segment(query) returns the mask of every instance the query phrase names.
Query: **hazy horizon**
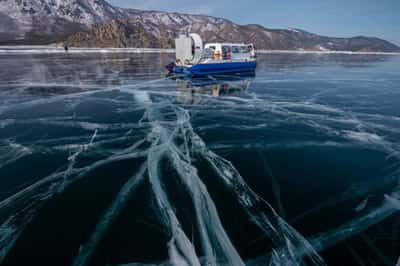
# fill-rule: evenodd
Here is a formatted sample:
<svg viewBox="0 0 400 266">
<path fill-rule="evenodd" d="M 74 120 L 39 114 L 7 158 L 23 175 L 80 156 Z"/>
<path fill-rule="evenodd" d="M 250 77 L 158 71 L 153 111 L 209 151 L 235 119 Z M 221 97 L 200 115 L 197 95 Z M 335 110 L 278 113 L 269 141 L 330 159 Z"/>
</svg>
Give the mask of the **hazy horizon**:
<svg viewBox="0 0 400 266">
<path fill-rule="evenodd" d="M 226 0 L 216 1 L 205 0 L 201 2 L 190 0 L 172 0 L 167 2 L 159 0 L 106 0 L 111 4 L 121 7 L 148 10 L 154 10 L 208 15 L 225 18 L 239 24 L 258 24 L 270 28 L 297 28 L 321 35 L 336 37 L 349 37 L 362 35 L 364 36 L 381 38 L 394 43 L 400 46 L 400 31 L 396 29 L 400 23 L 400 17 L 398 14 L 400 10 L 400 1 L 392 0 L 388 0 L 384 2 L 373 0 L 357 0 L 349 2 L 344 0 L 316 2 L 311 0 L 295 1 L 290 0 L 277 2 L 267 1 L 260 3 L 254 0 L 241 1 L 233 4 Z"/>
</svg>

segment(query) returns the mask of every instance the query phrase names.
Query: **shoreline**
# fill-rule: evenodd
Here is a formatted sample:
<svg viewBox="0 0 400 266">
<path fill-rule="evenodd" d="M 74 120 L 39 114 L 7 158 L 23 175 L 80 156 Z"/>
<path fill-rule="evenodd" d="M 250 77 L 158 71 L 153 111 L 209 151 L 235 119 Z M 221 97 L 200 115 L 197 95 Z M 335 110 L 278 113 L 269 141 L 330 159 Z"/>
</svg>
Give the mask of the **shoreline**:
<svg viewBox="0 0 400 266">
<path fill-rule="evenodd" d="M 400 55 L 400 52 L 369 52 L 349 51 L 321 51 L 301 50 L 264 50 L 259 50 L 255 51 L 260 54 L 338 54 L 359 55 Z"/>
<path fill-rule="evenodd" d="M 176 49 L 170 49 L 148 48 L 93 48 L 69 47 L 67 52 L 65 51 L 63 47 L 47 46 L 0 46 L 0 55 L 5 54 L 38 54 L 55 53 L 53 54 L 61 53 L 77 53 L 75 54 L 82 53 L 174 53 Z"/>
<path fill-rule="evenodd" d="M 174 53 L 176 49 L 145 48 L 94 48 L 74 47 L 70 47 L 67 53 Z M 63 47 L 47 46 L 31 46 L 27 45 L 23 46 L 8 46 L 0 46 L 0 55 L 5 54 L 31 54 L 62 53 L 66 53 Z M 261 49 L 256 51 L 256 53 L 261 54 L 336 54 L 359 55 L 400 55 L 400 52 L 364 52 L 342 51 L 322 51 L 288 50 L 269 50 Z"/>
</svg>

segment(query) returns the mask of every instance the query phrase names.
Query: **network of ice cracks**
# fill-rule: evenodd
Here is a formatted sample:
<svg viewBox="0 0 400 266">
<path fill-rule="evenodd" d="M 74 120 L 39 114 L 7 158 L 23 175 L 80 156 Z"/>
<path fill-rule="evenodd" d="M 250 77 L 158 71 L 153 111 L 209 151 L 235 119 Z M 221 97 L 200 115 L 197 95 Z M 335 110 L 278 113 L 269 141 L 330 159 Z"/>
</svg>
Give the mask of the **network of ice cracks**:
<svg viewBox="0 0 400 266">
<path fill-rule="evenodd" d="M 110 206 L 104 211 L 87 243 L 83 243 L 72 265 L 87 265 L 108 230 L 124 208 L 137 187 L 145 180 L 151 184 L 151 190 L 156 200 L 156 206 L 159 218 L 169 235 L 169 261 L 158 263 L 162 265 L 257 265 L 261 263 L 272 265 L 326 265 L 318 252 L 323 250 L 383 220 L 400 209 L 400 190 L 398 186 L 389 193 L 384 195 L 381 205 L 359 215 L 341 226 L 313 237 L 305 238 L 285 221 L 272 207 L 249 187 L 232 163 L 213 152 L 196 132 L 192 125 L 189 110 L 174 101 L 176 92 L 169 90 L 158 90 L 166 80 L 162 79 L 141 83 L 134 86 L 122 86 L 55 96 L 18 103 L 3 104 L 0 113 L 56 102 L 66 102 L 72 110 L 77 102 L 106 91 L 116 91 L 131 94 L 136 109 L 143 110 L 143 117 L 136 124 L 114 125 L 125 130 L 125 134 L 100 139 L 113 125 L 76 123 L 72 122 L 69 126 L 90 129 L 92 133 L 85 143 L 79 142 L 73 143 L 54 149 L 69 149 L 71 153 L 64 167 L 28 186 L 0 202 L 0 213 L 8 217 L 0 227 L 0 264 L 12 248 L 26 225 L 34 219 L 35 215 L 44 203 L 63 191 L 73 183 L 85 178 L 90 172 L 102 166 L 119 161 L 141 158 L 145 161 L 136 173 L 123 185 Z M 364 121 L 351 112 L 309 102 L 302 104 L 305 108 L 323 110 L 323 114 L 303 113 L 293 110 L 301 103 L 276 102 L 254 97 L 242 98 L 231 96 L 216 98 L 204 96 L 206 104 L 218 104 L 228 113 L 239 105 L 243 109 L 252 109 L 256 108 L 279 114 L 309 126 L 317 127 L 326 134 L 338 136 L 357 142 L 363 142 L 387 153 L 388 157 L 400 158 L 398 143 L 387 142 L 383 137 L 369 133 L 369 129 L 379 126 L 368 120 Z M 239 255 L 224 229 L 214 203 L 193 162 L 197 158 L 201 158 L 208 163 L 223 184 L 230 190 L 247 214 L 249 219 L 272 241 L 273 247 L 268 253 L 258 259 L 244 261 Z M 168 197 L 160 167 L 161 160 L 167 160 L 175 171 L 180 182 L 191 197 L 198 232 L 201 239 L 201 256 L 196 253 L 196 248 L 182 226 L 175 212 L 174 204 Z M 77 166 L 76 162 L 81 155 L 124 139 L 136 128 L 146 129 L 147 135 L 126 148 L 111 150 L 105 158 L 84 166 Z M 2 144 L 0 152 L 0 168 L 35 152 L 34 148 L 11 141 Z M 345 193 L 330 202 L 323 203 L 318 208 L 353 197 L 366 194 L 372 186 L 371 184 L 356 184 L 351 193 Z M 357 131 L 338 130 L 323 122 L 334 118 L 339 123 L 353 124 Z M 387 182 L 398 179 L 399 171 L 395 170 L 381 182 Z M 41 123 L 67 123 L 50 118 L 40 120 Z M 1 128 L 16 122 L 12 120 L 1 121 Z M 367 197 L 357 208 L 361 211 L 367 203 Z"/>
</svg>

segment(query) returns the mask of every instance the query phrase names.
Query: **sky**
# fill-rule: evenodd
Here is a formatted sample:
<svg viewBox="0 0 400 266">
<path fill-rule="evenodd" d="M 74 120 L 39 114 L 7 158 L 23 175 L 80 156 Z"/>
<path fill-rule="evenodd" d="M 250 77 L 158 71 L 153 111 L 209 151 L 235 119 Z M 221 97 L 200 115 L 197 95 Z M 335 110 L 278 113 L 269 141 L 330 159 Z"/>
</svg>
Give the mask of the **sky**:
<svg viewBox="0 0 400 266">
<path fill-rule="evenodd" d="M 157 10 L 209 15 L 225 18 L 239 24 L 246 24 L 255 23 L 271 28 L 297 28 L 323 35 L 339 37 L 347 37 L 360 35 L 377 37 L 385 39 L 400 45 L 400 0 L 218 0 L 108 0 L 108 2 L 116 6 L 148 10 Z"/>
</svg>

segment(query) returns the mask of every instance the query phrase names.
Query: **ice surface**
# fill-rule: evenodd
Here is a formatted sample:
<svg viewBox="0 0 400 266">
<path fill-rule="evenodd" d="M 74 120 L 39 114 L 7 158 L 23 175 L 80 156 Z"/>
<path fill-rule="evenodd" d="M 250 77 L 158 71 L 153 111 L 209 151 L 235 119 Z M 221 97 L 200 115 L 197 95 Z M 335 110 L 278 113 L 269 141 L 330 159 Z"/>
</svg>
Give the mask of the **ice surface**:
<svg viewBox="0 0 400 266">
<path fill-rule="evenodd" d="M 302 260 L 295 251 L 300 248 L 306 250 L 306 254 L 317 266 L 324 263 L 307 241 L 277 215 L 270 205 L 257 196 L 246 184 L 232 164 L 213 153 L 193 130 L 188 112 L 182 108 L 171 106 L 177 121 L 170 121 L 163 118 L 163 111 L 169 104 L 155 103 L 148 105 L 151 98 L 142 93 L 134 94 L 136 99 L 147 107 L 144 117 L 140 120 L 142 125 L 150 124 L 152 129 L 147 139 L 151 141 L 150 149 L 143 154 L 147 154 L 147 173 L 155 195 L 162 220 L 171 233 L 171 239 L 168 243 L 171 263 L 176 263 L 180 264 L 184 262 L 188 265 L 200 265 L 200 259 L 211 265 L 223 264 L 230 265 L 245 265 L 233 246 L 222 225 L 212 200 L 191 162 L 190 154 L 204 157 L 235 195 L 252 220 L 272 239 L 278 250 L 280 263 L 296 263 Z M 75 164 L 78 157 L 94 145 L 98 131 L 95 130 L 88 143 L 78 146 L 77 150 L 68 157 L 69 163 L 64 171 L 57 172 L 28 187 L 11 197 L 1 202 L 1 210 L 18 200 L 22 200 L 39 189 L 43 191 L 43 186 L 48 187 L 39 199 L 49 199 L 56 193 L 61 193 L 67 186 L 98 166 L 109 163 L 114 160 L 132 158 L 140 156 L 134 149 L 128 148 L 108 158 L 83 168 L 76 168 Z M 159 170 L 161 161 L 165 156 L 176 170 L 182 182 L 192 199 L 202 246 L 203 256 L 197 255 L 193 245 L 182 229 L 179 221 L 164 189 L 162 178 Z M 83 246 L 73 265 L 86 265 L 104 234 L 126 202 L 144 171 L 143 169 L 140 174 L 127 182 L 111 206 L 98 223 L 90 240 Z M 174 142 L 178 138 L 182 138 L 184 145 L 179 146 Z M 30 204 L 34 206 L 35 200 Z M 35 207 L 39 206 L 36 201 Z M 19 235 L 14 233 L 15 237 Z"/>
<path fill-rule="evenodd" d="M 126 179 L 96 220 L 88 238 L 77 245 L 73 265 L 90 265 L 98 255 L 99 248 L 140 187 L 144 186 L 153 202 L 148 206 L 168 239 L 165 243 L 165 261 L 149 261 L 148 265 L 326 265 L 320 254 L 355 235 L 361 235 L 369 228 L 393 216 L 400 210 L 399 187 L 392 185 L 399 182 L 399 120 L 396 114 L 375 114 L 364 110 L 362 105 L 353 108 L 322 100 L 332 93 L 338 98 L 337 87 L 330 91 L 312 90 L 306 96 L 297 94 L 291 98 L 290 82 L 302 83 L 301 75 L 292 77 L 256 78 L 254 91 L 247 93 L 248 86 L 237 93 L 228 92 L 238 84 L 213 78 L 211 85 L 192 85 L 185 91 L 186 81 L 158 77 L 134 80 L 119 78 L 119 71 L 115 77 L 100 85 L 74 81 L 70 86 L 81 90 L 60 94 L 33 95 L 31 88 L 66 87 L 66 83 L 57 80 L 47 84 L 19 80 L 15 84 L 19 92 L 3 92 L 0 128 L 2 135 L 0 147 L 0 171 L 43 151 L 50 155 L 62 153 L 62 162 L 49 173 L 23 183 L 0 199 L 0 262 L 5 261 L 31 222 L 35 220 L 45 204 L 54 201 L 95 171 L 119 162 L 142 162 L 140 167 L 132 166 L 132 175 Z M 308 155 L 317 150 L 329 152 L 362 150 L 383 158 L 383 173 L 375 178 L 346 180 L 347 176 L 335 176 L 340 184 L 332 183 L 332 194 L 324 195 L 323 201 L 306 194 L 312 205 L 297 207 L 301 211 L 294 213 L 288 201 L 288 191 L 296 197 L 297 190 L 312 191 L 318 196 L 320 189 L 327 193 L 331 187 L 323 188 L 319 179 L 305 185 L 300 182 L 307 177 L 291 173 L 288 177 L 292 190 L 288 189 L 282 174 L 272 166 L 280 163 L 266 151 L 286 151 L 289 157 L 299 149 Z M 227 192 L 245 217 L 240 217 L 258 230 L 263 248 L 255 257 L 246 256 L 241 245 L 223 215 L 214 189 Z M 306 234 L 299 224 L 332 208 L 340 209 L 343 205 L 351 216 L 339 219 L 336 226 Z M 248 156 L 252 150 L 257 155 L 249 158 L 247 163 L 257 160 L 260 171 L 272 188 L 270 195 L 259 195 L 260 188 L 250 178 L 254 171 L 244 171 L 232 151 Z M 38 137 L 28 131 L 11 139 L 7 130 L 22 125 L 37 130 L 50 129 L 45 136 Z M 174 201 L 178 194 L 186 199 L 185 205 L 194 222 L 189 227 L 182 215 L 182 203 Z M 47 77 L 57 77 L 43 68 L 41 73 L 32 74 L 37 81 Z M 128 64 L 126 60 L 108 58 L 104 63 Z M 296 169 L 296 162 L 288 161 L 284 167 Z M 330 83 L 348 84 L 335 77 Z M 208 175 L 215 177 L 211 186 L 207 181 Z M 201 167 L 204 163 L 211 173 L 206 174 Z M 330 156 L 331 164 L 336 165 L 335 154 Z M 352 256 L 357 257 L 357 252 L 349 245 Z M 349 167 L 353 158 L 347 158 L 345 166 Z M 106 75 L 107 71 L 100 70 L 96 75 Z M 315 169 L 307 169 L 309 174 L 313 174 Z M 184 104 L 179 101 L 185 93 Z M 248 157 L 240 157 L 244 164 Z M 317 77 L 317 83 L 322 82 L 323 78 Z M 314 86 L 306 84 L 305 90 Z M 311 158 L 304 156 L 305 163 Z M 59 131 L 70 132 L 63 135 Z M 337 173 L 347 173 L 341 169 Z"/>
<path fill-rule="evenodd" d="M 359 233 L 365 230 L 369 227 L 382 221 L 391 215 L 393 215 L 398 207 L 397 205 L 392 206 L 392 199 L 384 203 L 379 207 L 370 211 L 366 214 L 356 218 L 352 221 L 345 224 L 336 229 L 318 236 L 311 240 L 312 245 L 319 251 L 328 248 L 337 243 L 343 240 Z"/>
<path fill-rule="evenodd" d="M 390 203 L 392 206 L 398 210 L 400 210 L 400 202 L 399 198 L 400 198 L 398 194 L 397 197 L 389 196 L 390 195 L 385 195 L 385 197 L 386 201 Z"/>
<path fill-rule="evenodd" d="M 136 187 L 140 184 L 143 179 L 146 168 L 142 167 L 138 172 L 138 173 L 130 178 L 121 189 L 121 190 L 115 199 L 113 203 L 101 218 L 99 222 L 96 226 L 92 235 L 88 242 L 80 249 L 79 254 L 75 259 L 73 265 L 79 266 L 82 265 L 87 265 L 92 255 L 99 243 L 102 239 L 107 231 L 110 227 L 115 219 L 126 205 L 131 195 L 134 191 Z"/>
<path fill-rule="evenodd" d="M 355 211 L 359 212 L 365 209 L 368 203 L 368 197 L 362 201 L 355 207 Z"/>
<path fill-rule="evenodd" d="M 7 141 L 4 145 L 5 146 L 0 146 L 0 168 L 1 168 L 18 160 L 28 155 L 32 154 L 32 150 L 29 148 L 17 143 L 15 143 L 11 141 Z"/>
</svg>

